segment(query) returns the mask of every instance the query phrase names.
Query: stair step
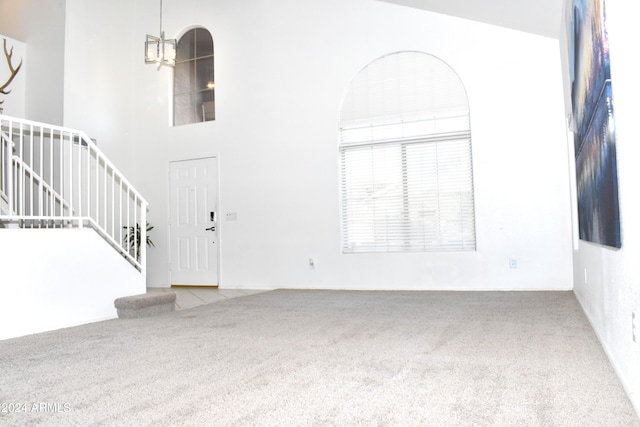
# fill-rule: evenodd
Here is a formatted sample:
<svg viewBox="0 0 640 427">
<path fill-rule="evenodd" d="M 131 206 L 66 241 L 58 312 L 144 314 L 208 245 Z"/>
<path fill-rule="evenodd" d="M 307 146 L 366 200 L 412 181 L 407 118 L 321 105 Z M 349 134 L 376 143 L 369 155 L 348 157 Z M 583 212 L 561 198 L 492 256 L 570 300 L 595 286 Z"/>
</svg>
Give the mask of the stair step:
<svg viewBox="0 0 640 427">
<path fill-rule="evenodd" d="M 175 311 L 176 292 L 168 292 L 166 293 L 142 294 L 118 298 L 114 302 L 119 318 L 139 318 L 148 317 L 168 312 Z"/>
</svg>

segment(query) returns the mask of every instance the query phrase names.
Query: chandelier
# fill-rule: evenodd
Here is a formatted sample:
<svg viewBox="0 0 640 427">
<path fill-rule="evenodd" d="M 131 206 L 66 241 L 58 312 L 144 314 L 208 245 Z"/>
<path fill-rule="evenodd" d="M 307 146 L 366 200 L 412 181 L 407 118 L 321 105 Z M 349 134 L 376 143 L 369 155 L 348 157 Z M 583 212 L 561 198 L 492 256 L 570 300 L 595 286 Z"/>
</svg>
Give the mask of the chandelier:
<svg viewBox="0 0 640 427">
<path fill-rule="evenodd" d="M 173 67 L 175 65 L 177 41 L 174 39 L 165 39 L 165 34 L 162 28 L 162 0 L 160 0 L 160 37 L 158 37 L 147 34 L 145 44 L 145 63 L 150 64 L 158 64 L 159 67 L 165 65 Z"/>
</svg>

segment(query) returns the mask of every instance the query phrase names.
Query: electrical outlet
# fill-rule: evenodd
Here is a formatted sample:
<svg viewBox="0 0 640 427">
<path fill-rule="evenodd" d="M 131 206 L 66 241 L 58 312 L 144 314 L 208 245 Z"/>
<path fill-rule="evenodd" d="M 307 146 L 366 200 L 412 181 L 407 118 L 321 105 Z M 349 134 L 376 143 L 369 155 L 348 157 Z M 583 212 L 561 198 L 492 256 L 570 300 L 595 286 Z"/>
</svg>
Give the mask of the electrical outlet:
<svg viewBox="0 0 640 427">
<path fill-rule="evenodd" d="M 513 269 L 517 269 L 518 267 L 518 265 L 517 258 L 513 257 L 510 257 L 509 260 L 509 268 Z"/>
<path fill-rule="evenodd" d="M 309 261 L 309 268 L 313 270 L 314 268 L 315 270 L 315 260 L 313 258 L 309 258 L 308 263 Z"/>
<path fill-rule="evenodd" d="M 635 321 L 636 317 L 635 312 L 632 312 L 632 321 L 631 326 L 632 338 L 633 342 L 637 342 L 636 337 L 636 330 Z"/>
</svg>

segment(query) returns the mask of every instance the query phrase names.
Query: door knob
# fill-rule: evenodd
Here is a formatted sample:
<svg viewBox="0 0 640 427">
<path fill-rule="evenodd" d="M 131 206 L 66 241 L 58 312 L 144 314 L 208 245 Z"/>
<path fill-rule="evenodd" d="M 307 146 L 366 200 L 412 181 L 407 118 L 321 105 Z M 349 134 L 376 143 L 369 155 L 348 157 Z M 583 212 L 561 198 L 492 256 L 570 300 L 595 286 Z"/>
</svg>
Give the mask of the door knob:
<svg viewBox="0 0 640 427">
<path fill-rule="evenodd" d="M 205 229 L 205 231 L 215 231 L 215 226 L 211 226 L 211 227 Z"/>
</svg>

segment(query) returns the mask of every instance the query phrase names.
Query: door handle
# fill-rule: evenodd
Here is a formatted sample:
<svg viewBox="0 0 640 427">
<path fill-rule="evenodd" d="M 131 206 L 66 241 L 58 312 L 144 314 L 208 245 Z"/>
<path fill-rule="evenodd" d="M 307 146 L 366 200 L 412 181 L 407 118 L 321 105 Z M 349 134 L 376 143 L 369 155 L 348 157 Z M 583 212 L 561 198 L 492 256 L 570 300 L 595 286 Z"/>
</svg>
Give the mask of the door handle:
<svg viewBox="0 0 640 427">
<path fill-rule="evenodd" d="M 211 226 L 211 227 L 205 229 L 205 231 L 215 231 L 215 226 Z"/>
</svg>

